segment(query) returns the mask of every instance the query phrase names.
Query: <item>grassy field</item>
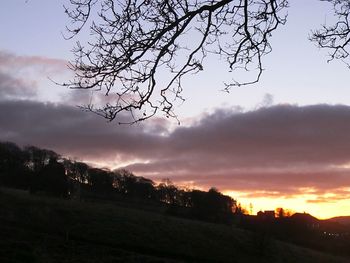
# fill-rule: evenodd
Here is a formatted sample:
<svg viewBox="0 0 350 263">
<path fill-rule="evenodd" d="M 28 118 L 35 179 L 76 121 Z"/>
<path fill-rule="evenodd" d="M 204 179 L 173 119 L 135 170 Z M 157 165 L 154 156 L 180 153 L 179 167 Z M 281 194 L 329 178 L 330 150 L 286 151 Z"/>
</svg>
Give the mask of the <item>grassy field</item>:
<svg viewBox="0 0 350 263">
<path fill-rule="evenodd" d="M 4 263 L 29 262 L 157 262 L 285 262 L 313 262 L 317 263 L 328 262 L 349 262 L 349 260 L 340 258 L 291 245 L 260 236 L 237 228 L 177 218 L 151 212 L 109 204 L 82 202 L 57 199 L 30 195 L 24 191 L 5 189 L 0 189 L 0 262 Z"/>
</svg>

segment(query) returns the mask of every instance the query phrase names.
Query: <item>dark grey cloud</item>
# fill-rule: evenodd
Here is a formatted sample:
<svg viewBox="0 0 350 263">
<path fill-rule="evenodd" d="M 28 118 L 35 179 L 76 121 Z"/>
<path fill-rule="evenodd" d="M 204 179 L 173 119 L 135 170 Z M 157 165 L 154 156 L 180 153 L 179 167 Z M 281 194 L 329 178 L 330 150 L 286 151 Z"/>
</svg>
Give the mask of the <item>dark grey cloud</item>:
<svg viewBox="0 0 350 263">
<path fill-rule="evenodd" d="M 0 126 L 0 139 L 12 141 L 16 142 L 22 145 L 27 144 L 33 144 L 38 146 L 51 148 L 62 153 L 83 158 L 112 159 L 117 155 L 121 157 L 130 158 L 134 156 L 146 156 L 149 151 L 158 139 L 157 135 L 153 135 L 147 132 L 147 126 L 122 126 L 111 123 L 91 113 L 84 112 L 75 107 L 60 104 L 44 103 L 32 101 L 0 101 L 0 123 L 5 124 Z"/>
<path fill-rule="evenodd" d="M 264 108 L 245 113 L 222 109 L 205 116 L 190 126 L 177 128 L 171 131 L 167 127 L 167 123 L 159 119 L 132 126 L 109 123 L 94 114 L 83 112 L 72 106 L 25 101 L 0 101 L 0 140 L 14 141 L 20 144 L 31 144 L 53 149 L 60 153 L 85 159 L 109 162 L 117 161 L 121 162 L 134 161 L 126 167 L 137 174 L 159 179 L 168 177 L 177 182 L 193 181 L 195 185 L 206 187 L 215 186 L 222 190 L 235 190 L 287 195 L 299 194 L 302 188 L 314 189 L 315 193 L 321 196 L 328 192 L 336 191 L 340 193 L 342 188 L 350 186 L 350 176 L 346 165 L 350 163 L 350 107 L 342 105 L 318 105 L 301 107 L 290 105 L 282 105 Z M 346 191 L 344 198 L 349 196 Z"/>
<path fill-rule="evenodd" d="M 0 72 L 0 99 L 3 100 L 17 98 L 27 98 L 34 97 L 36 94 L 37 84 L 33 81 L 25 81 L 25 80 L 18 77 L 17 78 L 5 73 L 1 71 Z"/>
</svg>

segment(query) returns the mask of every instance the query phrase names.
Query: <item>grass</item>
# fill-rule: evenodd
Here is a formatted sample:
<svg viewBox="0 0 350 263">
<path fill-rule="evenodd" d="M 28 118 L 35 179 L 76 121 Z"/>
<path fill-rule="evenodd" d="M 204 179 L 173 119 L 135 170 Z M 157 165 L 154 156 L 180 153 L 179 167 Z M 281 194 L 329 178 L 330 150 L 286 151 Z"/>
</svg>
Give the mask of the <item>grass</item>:
<svg viewBox="0 0 350 263">
<path fill-rule="evenodd" d="M 72 201 L 30 195 L 24 191 L 5 189 L 0 189 L 0 262 L 46 262 L 174 262 L 292 262 L 320 263 L 325 262 L 350 262 L 348 260 L 317 252 L 269 239 L 262 242 L 261 236 L 233 227 L 177 218 L 157 213 L 111 204 L 95 203 Z"/>
</svg>

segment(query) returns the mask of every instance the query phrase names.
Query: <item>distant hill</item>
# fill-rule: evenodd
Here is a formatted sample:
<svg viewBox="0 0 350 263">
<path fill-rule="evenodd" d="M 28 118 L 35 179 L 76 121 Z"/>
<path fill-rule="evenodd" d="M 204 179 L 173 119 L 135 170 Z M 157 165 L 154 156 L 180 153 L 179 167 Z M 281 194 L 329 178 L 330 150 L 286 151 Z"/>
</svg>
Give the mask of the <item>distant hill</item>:
<svg viewBox="0 0 350 263">
<path fill-rule="evenodd" d="M 25 191 L 5 189 L 0 189 L 0 263 L 61 262 L 96 262 L 100 263 L 111 262 L 205 262 L 300 263 L 344 263 L 350 260 L 278 241 L 266 236 L 229 226 L 202 222 L 173 217 L 158 213 L 128 208 L 119 205 L 73 201 L 30 195 Z"/>
<path fill-rule="evenodd" d="M 290 218 L 295 221 L 306 222 L 311 223 L 320 221 L 315 217 L 313 216 L 308 213 L 296 213 L 294 214 L 293 214 Z"/>
<path fill-rule="evenodd" d="M 326 220 L 331 222 L 335 222 L 345 225 L 350 225 L 350 216 L 340 216 L 338 217 L 334 217 Z"/>
</svg>

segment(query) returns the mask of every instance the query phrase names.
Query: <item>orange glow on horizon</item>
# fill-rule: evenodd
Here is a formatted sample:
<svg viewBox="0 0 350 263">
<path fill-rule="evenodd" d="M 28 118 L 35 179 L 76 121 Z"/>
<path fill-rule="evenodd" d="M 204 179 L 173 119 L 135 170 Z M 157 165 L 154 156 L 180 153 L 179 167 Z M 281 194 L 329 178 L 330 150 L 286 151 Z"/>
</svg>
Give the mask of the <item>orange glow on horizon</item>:
<svg viewBox="0 0 350 263">
<path fill-rule="evenodd" d="M 321 196 L 319 196 L 314 193 L 314 189 L 308 188 L 304 188 L 299 190 L 304 194 L 289 196 L 279 196 L 278 193 L 272 193 L 277 195 L 272 197 L 270 192 L 264 196 L 264 192 L 259 191 L 257 196 L 254 197 L 254 190 L 250 192 L 244 192 L 229 190 L 219 190 L 224 194 L 230 196 L 236 200 L 248 211 L 252 210 L 252 214 L 255 215 L 260 211 L 269 210 L 274 210 L 281 207 L 295 212 L 308 213 L 320 219 L 326 219 L 339 216 L 350 216 L 350 199 L 336 199 L 337 195 L 330 193 L 321 197 L 326 200 L 329 196 L 329 202 L 309 202 L 306 200 L 314 200 Z M 96 167 L 102 168 L 106 167 L 112 170 L 127 166 L 136 163 L 148 163 L 148 160 L 131 159 L 133 160 L 114 160 L 110 162 L 107 162 L 103 160 L 83 160 L 86 162 Z M 194 189 L 208 191 L 208 187 L 203 187 L 192 180 L 179 181 L 174 178 L 168 177 L 178 187 L 185 189 Z M 134 174 L 137 176 L 143 176 L 152 180 L 157 184 L 161 183 L 163 179 L 159 179 L 159 174 L 146 173 L 142 174 Z M 344 188 L 343 190 L 350 192 L 350 188 Z M 253 207 L 249 207 L 251 203 Z M 248 198 L 247 195 L 251 195 Z"/>
<path fill-rule="evenodd" d="M 249 205 L 251 204 L 253 205 L 252 209 L 253 215 L 260 211 L 269 210 L 274 210 L 280 207 L 291 210 L 294 212 L 305 212 L 310 214 L 320 219 L 326 219 L 339 216 L 346 216 L 350 215 L 350 200 L 346 199 L 328 202 L 312 203 L 306 201 L 316 197 L 310 194 L 299 195 L 291 197 L 248 197 L 250 198 L 245 197 L 247 193 L 246 192 L 228 191 L 223 191 L 223 193 L 230 196 L 238 201 L 245 209 L 250 210 Z"/>
</svg>

